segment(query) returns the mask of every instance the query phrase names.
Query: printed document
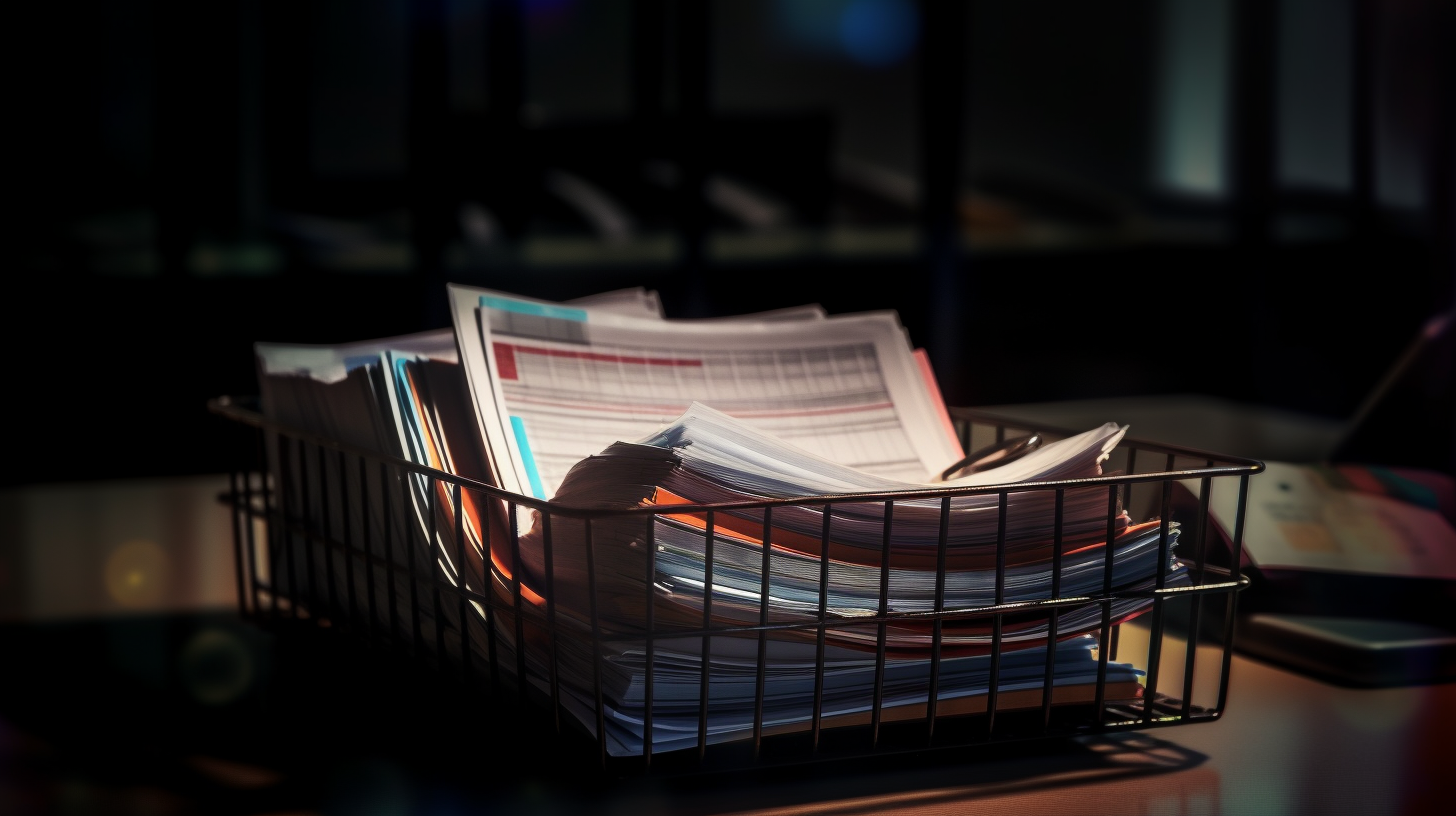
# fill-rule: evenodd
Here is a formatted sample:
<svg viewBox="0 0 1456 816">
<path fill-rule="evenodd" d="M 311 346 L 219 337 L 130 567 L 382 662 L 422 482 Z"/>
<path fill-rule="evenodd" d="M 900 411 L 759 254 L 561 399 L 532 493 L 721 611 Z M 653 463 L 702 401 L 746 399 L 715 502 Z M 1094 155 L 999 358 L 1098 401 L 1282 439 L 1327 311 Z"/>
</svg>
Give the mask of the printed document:
<svg viewBox="0 0 1456 816">
<path fill-rule="evenodd" d="M 890 478 L 919 482 L 959 459 L 960 445 L 944 419 L 944 409 L 927 386 L 898 317 L 891 310 L 803 319 L 675 320 L 632 316 L 582 305 L 541 301 L 469 286 L 451 285 L 449 291 L 460 355 L 498 485 L 514 492 L 549 500 L 572 465 L 618 441 L 644 438 L 671 423 L 694 401 L 702 402 L 796 445 L 845 465 Z"/>
</svg>

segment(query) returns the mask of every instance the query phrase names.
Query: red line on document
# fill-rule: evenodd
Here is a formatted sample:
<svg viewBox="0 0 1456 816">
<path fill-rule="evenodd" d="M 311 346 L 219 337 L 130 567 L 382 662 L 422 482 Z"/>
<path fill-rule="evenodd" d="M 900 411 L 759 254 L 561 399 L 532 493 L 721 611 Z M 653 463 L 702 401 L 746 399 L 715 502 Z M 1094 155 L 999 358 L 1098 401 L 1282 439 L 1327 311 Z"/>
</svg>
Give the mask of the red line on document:
<svg viewBox="0 0 1456 816">
<path fill-rule="evenodd" d="M 513 347 L 508 344 L 494 342 L 493 347 L 498 376 L 503 380 L 518 380 L 519 378 Z"/>
<path fill-rule="evenodd" d="M 586 360 L 596 362 L 620 363 L 644 365 L 701 367 L 704 362 L 700 359 L 684 359 L 619 355 L 596 352 L 534 347 L 496 342 L 497 356 L 504 349 L 516 353 L 538 354 L 545 356 Z"/>
<path fill-rule="evenodd" d="M 672 404 L 612 403 L 552 400 L 514 395 L 507 395 L 508 402 L 535 405 L 635 413 L 646 411 L 680 412 L 686 410 L 688 402 Z M 877 403 L 818 409 L 788 410 L 749 410 L 728 412 L 738 418 L 757 418 L 815 416 L 823 416 L 894 408 L 890 401 Z"/>
</svg>

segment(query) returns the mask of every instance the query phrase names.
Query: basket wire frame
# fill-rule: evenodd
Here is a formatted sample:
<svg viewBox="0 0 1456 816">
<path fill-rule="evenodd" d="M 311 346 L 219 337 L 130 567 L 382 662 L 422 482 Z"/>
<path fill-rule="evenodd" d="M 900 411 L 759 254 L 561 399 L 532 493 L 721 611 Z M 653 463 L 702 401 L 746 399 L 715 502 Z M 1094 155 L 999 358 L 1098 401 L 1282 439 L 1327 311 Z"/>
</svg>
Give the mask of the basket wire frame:
<svg viewBox="0 0 1456 816">
<path fill-rule="evenodd" d="M 665 630 L 654 617 L 656 558 L 654 511 L 585 511 L 504 491 L 488 484 L 274 423 L 260 415 L 255 401 L 218 397 L 208 405 L 238 433 L 237 464 L 220 499 L 231 507 L 239 613 L 259 625 L 308 624 L 417 663 L 432 677 L 456 677 L 490 706 L 518 705 L 564 745 L 588 751 L 597 767 L 621 774 L 816 761 L 1205 722 L 1220 718 L 1227 704 L 1237 595 L 1249 582 L 1239 568 L 1248 479 L 1263 470 L 1262 462 L 1125 439 L 1113 453 L 1110 476 L 1056 482 L 672 506 L 673 514 L 697 513 L 703 522 L 704 577 L 698 628 Z M 814 506 L 823 514 L 818 563 L 818 604 L 810 622 L 773 620 L 770 601 L 771 547 L 763 547 L 757 623 L 727 626 L 713 620 L 714 544 L 722 512 L 756 510 L 762 514 L 762 541 L 768 541 L 775 507 Z M 645 659 L 642 750 L 634 756 L 612 756 L 608 750 L 603 683 L 603 644 L 613 636 L 601 624 L 594 526 L 606 518 L 638 515 L 644 526 L 643 621 L 638 633 Z M 1113 541 L 1118 510 L 1144 505 L 1159 523 L 1159 565 L 1167 565 L 1177 482 L 1198 483 L 1190 518 L 1180 519 L 1179 557 L 1191 584 L 1167 587 L 1161 567 L 1152 591 L 1117 591 L 1113 585 L 1113 547 L 1106 545 L 1100 594 L 1064 596 L 1064 512 L 1068 490 L 1106 490 L 1108 542 Z M 696 638 L 707 656 L 715 637 L 744 636 L 757 639 L 752 731 L 746 739 L 716 744 L 710 738 L 708 660 L 699 661 L 696 746 L 660 753 L 653 744 L 658 641 Z M 1091 705 L 1060 705 L 1053 698 L 1056 650 L 1047 647 L 1038 705 L 1002 707 L 1000 679 L 1006 616 L 1044 615 L 1049 643 L 1057 642 L 1064 613 L 1097 606 L 1097 678 Z M 830 542 L 839 504 L 883 503 L 878 607 L 873 614 L 844 621 L 829 614 Z M 986 607 L 946 608 L 947 556 L 952 497 L 979 493 L 997 496 L 994 603 Z M 932 610 L 893 613 L 888 607 L 895 504 L 910 498 L 940 501 Z M 1030 489 L 1054 493 L 1049 596 L 1008 602 L 1006 584 L 1008 495 Z M 848 726 L 825 723 L 827 637 L 838 628 L 874 627 L 874 678 L 868 722 Z M 811 715 L 805 728 L 791 733 L 769 733 L 764 706 L 769 690 L 767 647 L 774 634 L 810 630 L 815 660 Z M 981 711 L 947 713 L 942 693 L 943 628 L 948 622 L 990 618 L 990 681 Z M 888 626 L 910 622 L 930 624 L 929 673 L 923 714 L 885 718 Z M 481 526 L 483 558 L 493 557 L 493 536 L 505 535 L 509 562 L 504 595 L 450 576 L 447 561 L 463 577 L 468 560 L 463 504 L 493 499 L 504 503 L 506 523 Z M 1151 602 L 1137 622 L 1145 642 L 1143 692 L 1136 700 L 1107 698 L 1108 663 L 1118 658 L 1124 625 L 1114 621 L 1113 605 L 1134 596 Z M 556 528 L 565 518 L 582 525 L 587 588 L 585 625 L 559 608 Z M 592 648 L 589 697 L 594 728 L 583 728 L 564 700 L 565 639 L 582 637 Z M 956 407 L 951 414 L 966 449 L 1019 432 L 1070 434 Z M 525 603 L 519 517 L 538 512 L 544 581 L 541 604 Z M 1238 504 L 1226 552 L 1211 549 L 1209 497 L 1214 479 L 1238 480 Z M 428 542 L 420 542 L 410 518 L 412 483 L 420 479 L 428 492 Z M 441 552 L 440 518 L 453 519 L 452 552 Z"/>
</svg>

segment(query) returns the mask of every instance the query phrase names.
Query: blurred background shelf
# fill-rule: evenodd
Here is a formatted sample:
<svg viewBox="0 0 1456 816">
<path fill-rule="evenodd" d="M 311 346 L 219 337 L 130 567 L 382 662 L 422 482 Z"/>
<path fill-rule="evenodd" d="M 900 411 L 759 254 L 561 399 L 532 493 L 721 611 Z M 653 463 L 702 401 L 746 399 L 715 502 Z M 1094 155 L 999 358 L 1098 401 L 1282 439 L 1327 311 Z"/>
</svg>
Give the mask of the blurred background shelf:
<svg viewBox="0 0 1456 816">
<path fill-rule="evenodd" d="M 659 289 L 669 317 L 731 314 L 819 302 L 832 312 L 894 308 L 932 361 L 948 403 L 973 406 L 1191 393 L 1338 422 L 1348 419 L 1426 321 L 1455 302 L 1451 54 L 1436 32 L 1451 29 L 1449 2 L 1144 0 L 1122 3 L 877 0 L 713 0 L 709 2 L 538 0 L 89 1 L 11 9 L 18 58 L 35 69 L 18 82 L 8 242 L 18 304 L 2 328 L 21 382 L 36 384 L 49 413 L 72 414 L 62 433 L 18 435 L 6 483 L 221 472 L 211 446 L 158 442 L 213 434 L 208 397 L 254 391 L 253 341 L 336 342 L 441 327 L 447 279 L 559 300 L 628 285 Z"/>
</svg>

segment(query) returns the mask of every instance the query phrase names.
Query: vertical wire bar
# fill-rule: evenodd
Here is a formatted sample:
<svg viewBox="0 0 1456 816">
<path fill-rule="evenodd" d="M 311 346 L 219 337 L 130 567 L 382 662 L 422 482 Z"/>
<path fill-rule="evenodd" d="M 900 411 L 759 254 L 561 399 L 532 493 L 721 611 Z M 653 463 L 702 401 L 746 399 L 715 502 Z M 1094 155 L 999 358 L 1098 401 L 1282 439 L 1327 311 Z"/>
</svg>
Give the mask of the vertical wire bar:
<svg viewBox="0 0 1456 816">
<path fill-rule="evenodd" d="M 1043 681 L 1042 722 L 1044 732 L 1050 730 L 1051 716 L 1055 686 L 1056 647 L 1058 642 L 1059 610 L 1053 605 L 1048 615 L 1048 633 L 1046 641 L 1046 654 Z M 1064 555 L 1064 514 L 1065 488 L 1057 488 L 1055 494 L 1051 596 L 1054 600 L 1061 597 L 1062 564 Z"/>
<path fill-rule="evenodd" d="M 1204 598 L 1203 594 L 1194 594 L 1190 599 L 1188 646 L 1185 660 L 1181 715 L 1185 720 L 1190 716 L 1195 672 L 1195 661 L 1201 625 L 1201 615 Z M 1205 581 L 1204 571 L 1205 563 L 1208 510 L 1210 498 L 1211 478 L 1206 476 L 1201 479 L 1197 514 L 1195 521 L 1197 548 L 1195 552 L 1195 570 L 1197 584 L 1202 585 Z M 1205 467 L 1213 467 L 1213 461 L 1205 461 Z"/>
<path fill-rule="evenodd" d="M 401 470 L 401 493 L 402 501 L 401 512 L 404 516 L 402 528 L 402 548 L 406 563 L 407 576 L 409 587 L 409 614 L 411 626 L 411 655 L 417 660 L 423 660 L 423 648 L 420 616 L 419 583 L 416 554 L 413 548 L 413 530 L 414 526 L 410 509 L 413 505 L 412 484 L 413 474 L 407 470 Z"/>
<path fill-rule="evenodd" d="M 251 467 L 243 472 L 242 489 L 243 493 L 244 519 L 245 560 L 249 582 L 239 591 L 247 593 L 251 611 L 250 615 L 255 618 L 261 618 L 259 606 L 259 582 L 257 564 L 257 544 L 255 530 L 257 515 L 252 481 L 253 475 Z M 255 433 L 250 433 L 248 437 L 256 453 L 267 453 L 261 448 L 264 433 L 260 430 Z M 258 469 L 261 484 L 267 477 L 265 454 L 258 461 Z M 265 500 L 264 518 L 267 519 Z"/>
<path fill-rule="evenodd" d="M 259 429 L 255 436 L 259 474 L 259 486 L 262 518 L 264 522 L 264 553 L 268 574 L 270 616 L 276 616 L 276 586 L 278 570 L 277 560 L 272 541 L 276 537 L 277 527 L 274 516 L 276 491 L 269 488 L 268 447 L 266 431 Z M 256 531 L 256 517 L 250 516 L 249 525 L 249 561 L 252 579 L 252 594 L 254 613 L 261 619 L 263 615 L 259 597 L 262 587 L 259 576 Z M 248 483 L 251 510 L 251 478 Z"/>
<path fill-rule="evenodd" d="M 1119 653 L 1122 630 L 1122 626 L 1113 626 L 1110 632 L 1108 643 L 1105 653 L 1108 661 L 1116 660 Z M 1130 480 L 1123 485 L 1121 503 L 1119 509 L 1125 513 L 1133 505 L 1135 484 Z M 1140 448 L 1133 446 L 1128 449 L 1126 460 L 1126 474 L 1130 476 L 1137 474 L 1137 464 Z M 1109 553 L 1114 552 L 1113 546 L 1113 539 L 1109 537 L 1107 544 Z M 1112 560 L 1108 560 L 1108 568 L 1111 569 Z"/>
<path fill-rule="evenodd" d="M 644 620 L 645 628 L 645 663 L 643 757 L 644 767 L 650 768 L 652 755 L 655 666 L 655 634 L 654 630 L 655 594 L 654 589 L 656 570 L 655 515 L 647 515 L 644 544 L 647 555 L 645 574 Z"/>
<path fill-rule="evenodd" d="M 292 459 L 288 435 L 280 434 L 277 438 L 280 468 L 279 502 L 281 513 L 281 523 L 277 538 L 279 542 L 278 550 L 282 556 L 281 568 L 276 570 L 276 574 L 269 577 L 273 586 L 272 601 L 274 616 L 281 617 L 280 604 L 283 587 L 288 587 L 288 617 L 296 619 L 299 614 L 294 596 L 296 592 L 297 572 L 293 556 L 293 542 L 294 536 L 292 528 L 294 516 L 292 505 Z"/>
<path fill-rule="evenodd" d="M 229 469 L 229 503 L 231 510 L 232 536 L 234 556 L 236 602 L 239 616 L 244 618 L 248 616 L 248 604 L 245 592 L 244 541 L 244 532 L 241 526 L 246 518 L 246 524 L 251 524 L 251 516 L 245 516 L 239 512 L 242 500 L 237 469 Z"/>
<path fill-rule="evenodd" d="M 951 496 L 942 496 L 937 546 L 937 561 L 935 581 L 934 607 L 935 615 L 932 626 L 932 640 L 930 678 L 927 701 L 927 745 L 933 745 L 937 720 L 942 646 L 949 523 L 951 508 Z"/>
<path fill-rule="evenodd" d="M 491 514 L 495 513 L 496 497 L 487 493 L 480 505 L 486 509 L 480 515 L 480 595 L 485 596 L 485 652 L 491 675 L 491 691 L 499 691 L 501 684 L 501 648 L 495 631 L 501 621 L 501 612 L 495 598 L 494 558 L 495 534 L 491 524 Z M 521 625 L 521 559 L 511 557 L 511 605 L 515 610 L 515 661 L 519 667 L 526 663 L 526 642 Z M 507 506 L 507 521 L 515 530 L 515 504 L 513 500 Z M 522 672 L 516 679 L 523 685 L 527 681 Z"/>
<path fill-rule="evenodd" d="M 515 647 L 517 694 L 523 702 L 527 700 L 527 663 L 521 570 L 523 569 L 520 551 L 518 517 L 519 505 L 512 501 L 507 503 L 508 534 L 510 538 L 512 579 L 511 585 Z M 548 625 L 552 627 L 548 633 L 553 650 L 552 677 L 553 695 L 557 689 L 555 677 L 555 666 L 554 593 L 550 594 L 548 602 Z M 551 576 L 552 561 L 549 543 L 546 548 L 546 575 Z M 543 514 L 546 523 L 544 529 L 549 531 L 550 514 Z M 499 678 L 499 671 L 492 666 L 493 678 Z"/>
<path fill-rule="evenodd" d="M 340 480 L 341 510 L 343 526 L 342 537 L 346 586 L 347 610 L 347 626 L 352 633 L 355 629 L 357 618 L 357 596 L 354 577 L 353 526 L 350 519 L 351 511 L 349 497 L 350 493 L 347 476 L 348 472 L 346 454 L 342 451 L 338 451 L 338 461 Z M 361 494 L 361 507 L 365 506 L 364 498 Z"/>
<path fill-rule="evenodd" d="M 496 501 L 494 497 L 487 495 L 480 505 L 485 508 L 478 520 L 481 539 L 482 578 L 481 593 L 484 597 L 484 624 L 487 641 L 487 658 L 490 686 L 493 692 L 500 688 L 499 653 L 497 629 L 499 625 L 499 613 L 494 589 L 493 568 L 493 537 L 491 517 Z M 519 620 L 520 612 L 519 565 L 513 561 L 512 572 L 512 590 L 517 623 L 517 643 L 521 643 Z M 514 513 L 509 515 L 512 528 L 514 528 Z M 525 648 L 518 645 L 517 652 Z"/>
<path fill-rule="evenodd" d="M 992 649 L 987 701 L 986 735 L 988 739 L 994 732 L 995 717 L 998 704 L 1001 657 L 1003 641 L 1003 613 L 997 612 L 993 617 Z M 998 492 L 998 520 L 996 553 L 995 602 L 998 606 L 1005 603 L 1006 535 L 1009 495 L 1008 491 L 1003 490 Z"/>
<path fill-rule="evenodd" d="M 444 546 L 441 540 L 438 528 L 439 506 L 439 480 L 434 475 L 426 476 L 428 492 L 427 506 L 429 514 L 428 532 L 429 538 L 428 549 L 431 561 L 428 573 L 430 577 L 432 607 L 434 616 L 436 665 L 443 672 L 446 661 L 445 621 L 441 596 L 441 585 L 449 580 L 445 565 L 446 556 Z"/>
<path fill-rule="evenodd" d="M 561 654 L 556 636 L 556 585 L 555 550 L 550 523 L 552 515 L 548 509 L 542 512 L 542 556 L 546 566 L 546 639 L 550 662 L 550 708 L 557 733 L 561 733 Z M 515 598 L 517 602 L 516 610 L 520 612 L 521 583 L 519 577 L 514 582 Z M 511 505 L 511 542 L 515 543 L 515 501 Z M 524 644 L 517 644 L 517 661 L 524 650 Z M 523 698 L 526 679 L 522 675 L 520 680 Z M 515 573 L 520 577 L 520 566 Z"/>
<path fill-rule="evenodd" d="M 394 539 L 392 527 L 393 511 L 392 513 L 394 491 L 388 490 L 391 468 L 383 460 L 379 464 L 383 518 L 383 549 L 386 567 L 385 577 L 386 583 L 387 621 L 391 646 L 398 652 L 401 624 L 399 619 L 396 583 L 396 564 L 393 557 L 393 545 Z"/>
<path fill-rule="evenodd" d="M 1133 447 L 1128 450 L 1126 472 L 1130 476 L 1136 474 L 1136 467 L 1138 448 Z M 1128 481 L 1123 487 L 1123 507 L 1127 508 L 1132 506 L 1132 493 L 1134 485 L 1132 481 Z"/>
<path fill-rule="evenodd" d="M 702 637 L 700 671 L 700 695 L 698 717 L 698 740 L 697 753 L 700 763 L 705 755 L 707 742 L 707 721 L 710 686 L 709 656 L 711 645 L 713 567 L 714 559 L 715 519 L 713 510 L 706 512 L 704 570 L 704 594 L 702 624 L 704 633 Z"/>
<path fill-rule="evenodd" d="M 266 565 L 268 602 L 267 615 L 270 620 L 276 621 L 282 617 L 279 597 L 283 583 L 282 575 L 285 564 L 284 542 L 288 534 L 288 517 L 284 504 L 285 487 L 287 483 L 283 436 L 278 433 L 271 439 L 264 433 L 260 439 L 264 465 L 270 469 L 271 475 L 261 487 L 267 489 L 262 498 L 265 524 L 264 533 L 264 561 Z M 270 461 L 268 457 L 271 452 L 276 458 Z"/>
<path fill-rule="evenodd" d="M 601 629 L 597 593 L 597 576 L 595 570 L 593 531 L 593 518 L 586 518 L 584 522 L 584 536 L 587 582 L 588 608 L 592 638 L 593 658 L 592 662 L 595 729 L 600 766 L 606 767 L 607 763 L 603 685 Z"/>
<path fill-rule="evenodd" d="M 368 614 L 367 639 L 371 647 L 378 645 L 376 589 L 374 577 L 375 561 L 372 550 L 372 526 L 369 515 L 369 500 L 367 460 L 363 457 L 359 457 L 358 462 L 359 468 L 362 530 L 361 528 L 361 545 L 364 556 L 365 586 L 367 601 L 366 606 Z"/>
<path fill-rule="evenodd" d="M 329 479 L 327 473 L 327 460 L 325 448 L 321 444 L 317 449 L 317 459 L 320 483 L 319 489 L 321 508 L 322 545 L 320 549 L 324 558 L 328 618 L 330 626 L 337 626 L 335 618 L 338 607 L 333 563 L 335 542 L 332 537 Z"/>
<path fill-rule="evenodd" d="M 1157 698 L 1157 690 L 1160 670 L 1165 608 L 1165 599 L 1160 594 L 1153 597 L 1152 619 L 1150 626 L 1148 659 L 1149 663 L 1145 689 L 1144 722 L 1151 722 Z M 1169 514 L 1172 496 L 1172 480 L 1163 480 L 1162 487 L 1160 514 L 1158 560 L 1156 564 L 1155 589 L 1163 589 L 1166 584 L 1167 563 L 1170 557 L 1169 546 L 1170 524 Z"/>
<path fill-rule="evenodd" d="M 1114 544 L 1119 487 L 1115 483 L 1109 487 L 1107 525 L 1104 544 L 1105 552 L 1101 607 L 1101 618 L 1099 634 L 1099 650 L 1097 679 L 1095 691 L 1094 714 L 1098 725 L 1103 724 L 1106 686 L 1106 678 L 1110 638 Z"/>
<path fill-rule="evenodd" d="M 467 594 L 469 587 L 465 543 L 462 491 L 459 483 L 451 482 L 451 501 L 453 514 L 457 559 L 457 579 L 458 611 L 460 619 L 459 628 L 462 679 L 467 685 L 470 681 L 469 613 L 469 601 Z"/>
<path fill-rule="evenodd" d="M 1227 594 L 1226 614 L 1223 641 L 1223 651 L 1217 709 L 1221 713 L 1226 706 L 1232 657 L 1232 642 L 1234 627 L 1234 620 L 1237 609 L 1238 589 L 1231 589 Z M 1249 474 L 1241 474 L 1232 546 L 1230 574 L 1232 583 L 1238 584 L 1241 579 L 1241 564 L 1246 506 L 1248 490 Z"/>
<path fill-rule="evenodd" d="M 497 608 L 494 587 L 492 560 L 493 535 L 491 521 L 491 515 L 494 505 L 494 498 L 487 495 L 479 506 L 486 508 L 480 515 L 478 522 L 481 540 L 482 582 L 480 591 L 484 598 L 484 625 L 487 642 L 487 660 L 490 688 L 494 691 L 499 688 L 500 677 L 498 668 L 499 660 L 497 640 L 497 628 L 500 614 Z M 516 573 L 513 567 L 513 581 Z M 520 594 L 516 586 L 516 595 Z"/>
<path fill-rule="evenodd" d="M 886 500 L 884 509 L 880 566 L 879 594 L 877 615 L 880 619 L 877 625 L 876 657 L 871 718 L 871 747 L 878 746 L 879 742 L 883 700 L 886 653 L 888 603 L 890 566 L 891 534 L 894 504 L 893 500 Z"/>
<path fill-rule="evenodd" d="M 542 541 L 546 587 L 547 631 L 549 650 L 551 700 L 555 729 L 559 734 L 561 730 L 560 712 L 561 708 L 559 658 L 556 605 L 554 587 L 554 546 L 552 530 L 552 514 L 548 511 L 542 511 L 543 532 Z M 516 504 L 511 502 L 509 515 L 513 545 L 516 541 Z M 518 578 L 513 587 L 516 598 L 517 620 L 519 624 L 520 597 L 521 591 Z M 524 644 L 517 642 L 518 656 L 524 649 Z M 527 678 L 520 676 L 517 682 L 524 686 Z M 519 568 L 515 574 L 519 577 Z"/>
<path fill-rule="evenodd" d="M 758 633 L 753 732 L 753 749 L 755 761 L 760 757 L 763 725 L 763 710 L 766 674 L 767 650 L 767 632 L 761 628 Z M 771 507 L 764 507 L 761 543 L 762 553 L 761 560 L 759 626 L 766 626 L 768 622 L 769 602 L 771 587 Z"/>
<path fill-rule="evenodd" d="M 304 540 L 304 560 L 307 585 L 308 613 L 310 620 L 316 623 L 318 619 L 317 608 L 322 605 L 316 585 L 316 569 L 312 551 L 315 537 L 315 527 L 310 498 L 306 443 L 299 439 L 298 449 L 299 471 L 301 490 L 301 501 L 303 512 Z"/>
<path fill-rule="evenodd" d="M 824 696 L 825 655 L 827 628 L 827 612 L 831 513 L 832 505 L 825 504 L 823 510 L 818 597 L 818 623 L 816 638 L 816 649 L 813 714 L 811 728 L 812 752 L 817 755 L 820 745 Z"/>
<path fill-rule="evenodd" d="M 1109 660 L 1116 660 L 1119 653 L 1121 630 L 1120 626 L 1114 625 L 1111 629 L 1108 640 L 1106 652 Z"/>
<path fill-rule="evenodd" d="M 1118 654 L 1121 635 L 1121 626 L 1114 626 L 1111 630 L 1105 652 L 1108 660 L 1115 660 Z M 1133 495 L 1134 485 L 1132 481 L 1127 481 L 1123 487 L 1121 504 L 1119 509 L 1125 511 L 1133 505 Z M 1139 450 L 1136 446 L 1128 449 L 1126 472 L 1129 476 L 1136 474 L 1136 466 Z M 1113 538 L 1109 537 L 1107 541 L 1109 559 L 1107 563 L 1110 571 L 1112 562 L 1111 558 Z"/>
</svg>

